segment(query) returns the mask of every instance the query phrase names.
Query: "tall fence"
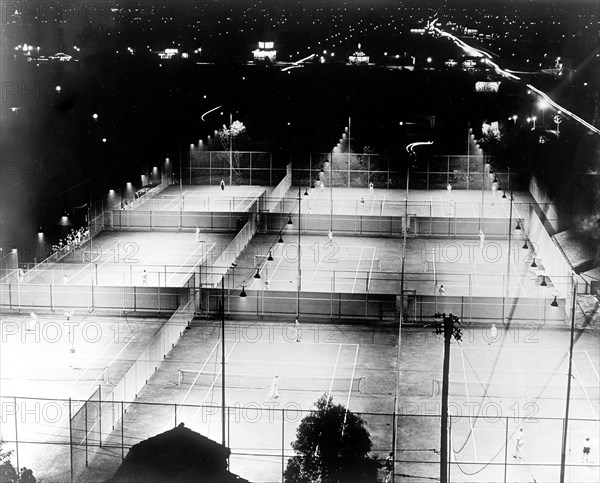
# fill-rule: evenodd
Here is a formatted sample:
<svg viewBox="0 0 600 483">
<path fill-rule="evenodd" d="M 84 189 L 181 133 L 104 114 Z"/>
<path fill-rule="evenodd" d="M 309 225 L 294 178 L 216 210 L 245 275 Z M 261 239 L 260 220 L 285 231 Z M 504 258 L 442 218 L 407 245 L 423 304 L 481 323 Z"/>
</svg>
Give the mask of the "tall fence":
<svg viewBox="0 0 600 483">
<path fill-rule="evenodd" d="M 26 308 L 50 309 L 52 311 L 66 309 L 86 310 L 90 312 L 97 310 L 112 310 L 126 312 L 154 312 L 159 313 L 175 311 L 180 304 L 181 294 L 188 288 L 124 286 L 103 286 L 89 285 L 72 286 L 70 285 L 1 283 L 0 288 L 0 307 L 20 312 Z"/>
<path fill-rule="evenodd" d="M 228 470 L 254 481 L 284 481 L 284 473 L 289 459 L 296 455 L 291 446 L 296 437 L 296 430 L 303 418 L 317 413 L 292 404 L 282 408 L 274 405 L 226 405 L 224 415 L 217 403 L 200 405 L 146 402 L 114 398 L 105 399 L 96 393 L 86 400 L 12 398 L 0 397 L 3 407 L 11 407 L 9 422 L 2 430 L 6 448 L 16 449 L 20 465 L 32 468 L 39 481 L 86 481 L 99 474 L 108 479 L 121 463 L 133 445 L 176 427 L 183 422 L 187 428 L 220 442 L 220 423 L 223 416 L 227 428 L 225 445 L 231 449 Z M 561 465 L 561 447 L 564 419 L 526 414 L 516 408 L 508 414 L 499 414 L 490 410 L 466 415 L 459 402 L 450 400 L 448 481 L 506 482 L 521 481 L 523 474 L 548 483 L 560 481 Z M 396 413 L 367 411 L 355 412 L 364 422 L 372 443 L 371 452 L 383 462 L 392 450 L 396 478 L 439 479 L 440 467 L 439 443 L 440 433 L 439 394 L 423 395 L 428 404 L 407 402 L 400 405 L 403 411 Z M 597 419 L 569 418 L 567 437 L 565 471 L 569 481 L 596 481 L 599 469 L 597 454 L 592 453 L 586 463 L 582 464 L 582 441 L 598 423 Z M 65 434 L 44 438 L 32 428 L 33 410 L 29 415 L 17 412 L 16 408 L 28 408 L 36 403 L 43 408 L 58 407 L 66 408 L 72 414 Z M 44 452 L 53 454 L 54 462 L 43 467 L 36 467 L 32 455 Z M 374 390 L 366 379 L 355 387 L 357 397 L 368 397 Z M 525 433 L 525 444 L 518 453 L 517 441 L 521 428 Z M 573 392 L 572 400 L 584 400 L 584 394 Z M 383 480 L 385 476 L 383 468 L 378 476 Z M 451 398 L 455 391 L 450 387 Z"/>
<path fill-rule="evenodd" d="M 195 230 L 197 226 L 203 231 L 232 231 L 240 228 L 248 219 L 250 215 L 246 212 L 192 212 L 180 210 L 176 211 L 143 211 L 114 210 L 105 212 L 105 225 L 107 229 L 126 230 Z"/>
<path fill-rule="evenodd" d="M 228 185 L 251 185 L 272 186 L 280 181 L 286 174 L 285 164 L 280 161 L 274 161 L 272 152 L 242 151 L 206 151 L 198 149 L 190 150 L 188 161 L 182 167 L 182 178 L 184 183 L 194 184 L 219 185 L 222 179 Z"/>
<path fill-rule="evenodd" d="M 406 164 L 403 160 L 390 159 L 390 157 L 376 154 L 339 152 L 330 153 L 318 153 L 292 154 L 294 168 L 293 185 L 309 186 L 316 185 L 322 181 L 326 187 L 366 188 L 372 182 L 375 188 L 402 189 L 406 188 L 407 177 Z M 428 157 L 418 163 L 417 167 L 410 170 L 408 178 L 410 189 L 445 189 L 449 183 L 453 188 L 471 190 L 491 189 L 495 179 L 500 189 L 526 190 L 527 185 L 521 173 L 510 171 L 495 172 L 486 158 L 480 155 L 444 155 Z"/>
<path fill-rule="evenodd" d="M 237 259 L 250 242 L 257 231 L 257 225 L 255 214 L 244 226 L 225 249 L 219 261 L 211 266 L 210 273 L 207 273 L 206 282 L 207 286 L 217 286 L 229 269 L 231 264 Z"/>
<path fill-rule="evenodd" d="M 534 175 L 532 175 L 529 185 L 529 191 L 540 207 L 543 215 L 555 231 L 559 231 L 559 225 L 558 214 L 553 200 L 548 191 L 547 187 Z"/>
<path fill-rule="evenodd" d="M 265 210 L 269 212 L 281 211 L 285 211 L 282 206 L 286 194 L 291 187 L 292 183 L 292 164 L 290 161 L 286 168 L 286 174 L 284 177 L 265 200 Z"/>
</svg>

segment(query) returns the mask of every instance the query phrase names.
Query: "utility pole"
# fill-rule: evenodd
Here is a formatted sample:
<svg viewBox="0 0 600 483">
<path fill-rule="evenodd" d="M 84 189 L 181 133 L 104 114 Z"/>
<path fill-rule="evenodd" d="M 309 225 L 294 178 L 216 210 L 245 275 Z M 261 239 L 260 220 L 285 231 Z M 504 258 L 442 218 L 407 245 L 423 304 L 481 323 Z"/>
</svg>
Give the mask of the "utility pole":
<svg viewBox="0 0 600 483">
<path fill-rule="evenodd" d="M 452 337 L 460 342 L 462 335 L 459 318 L 451 314 L 437 313 L 433 317 L 437 319 L 442 318 L 442 322 L 435 325 L 435 334 L 444 334 L 444 340 L 443 378 L 442 385 L 442 409 L 441 432 L 440 465 L 440 483 L 448 483 L 448 406 L 450 351 L 450 344 Z"/>
</svg>

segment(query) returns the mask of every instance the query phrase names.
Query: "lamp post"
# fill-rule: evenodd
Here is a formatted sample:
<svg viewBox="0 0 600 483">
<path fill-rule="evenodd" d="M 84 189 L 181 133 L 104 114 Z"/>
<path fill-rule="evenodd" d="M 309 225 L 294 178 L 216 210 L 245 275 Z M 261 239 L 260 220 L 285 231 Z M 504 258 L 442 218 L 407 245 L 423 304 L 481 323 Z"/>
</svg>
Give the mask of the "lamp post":
<svg viewBox="0 0 600 483">
<path fill-rule="evenodd" d="M 301 281 L 301 200 L 302 202 L 301 193 L 301 183 L 299 183 L 298 194 L 298 251 L 297 255 L 298 259 L 297 266 L 297 311 L 296 316 L 299 317 L 300 315 L 300 303 Z"/>
<path fill-rule="evenodd" d="M 226 434 L 225 397 L 226 395 L 225 390 L 226 386 L 225 365 L 225 316 L 224 293 L 224 285 L 225 277 L 223 276 L 221 280 L 221 299 L 220 304 L 221 326 L 221 334 L 222 350 L 221 365 L 222 379 L 221 377 L 222 389 L 221 415 L 222 429 L 222 444 L 224 448 L 226 445 Z"/>
<path fill-rule="evenodd" d="M 230 121 L 229 130 L 229 147 L 230 167 L 230 187 L 232 184 L 233 164 L 232 157 L 232 113 L 230 113 L 229 123 Z"/>
<path fill-rule="evenodd" d="M 568 428 L 570 405 L 573 354 L 574 342 L 575 314 L 577 291 L 577 283 L 574 272 L 572 278 L 573 287 L 572 294 L 571 322 L 570 333 L 569 364 L 567 378 L 567 386 L 565 410 L 565 416 L 563 426 L 560 473 L 560 483 L 565 483 L 566 452 L 568 433 Z M 556 302 L 556 296 L 554 300 Z"/>
</svg>

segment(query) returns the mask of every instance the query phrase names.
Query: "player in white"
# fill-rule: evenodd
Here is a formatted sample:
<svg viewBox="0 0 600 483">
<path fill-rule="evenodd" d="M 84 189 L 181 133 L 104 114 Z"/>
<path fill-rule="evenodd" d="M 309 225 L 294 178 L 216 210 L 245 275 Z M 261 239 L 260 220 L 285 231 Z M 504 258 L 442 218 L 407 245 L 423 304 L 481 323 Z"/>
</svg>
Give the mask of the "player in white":
<svg viewBox="0 0 600 483">
<path fill-rule="evenodd" d="M 373 182 L 370 182 L 369 185 L 369 193 L 371 196 L 374 195 L 374 187 Z"/>
<path fill-rule="evenodd" d="M 280 382 L 277 375 L 273 378 L 273 379 L 271 383 L 270 389 L 268 397 L 270 399 L 278 399 L 279 397 L 279 390 Z"/>
<path fill-rule="evenodd" d="M 515 452 L 513 456 L 513 458 L 521 460 L 523 459 L 524 437 L 523 427 L 519 431 L 515 444 Z"/>
<path fill-rule="evenodd" d="M 34 331 L 37 321 L 37 316 L 34 312 L 30 312 L 30 317 L 28 322 L 27 331 Z"/>
<path fill-rule="evenodd" d="M 445 289 L 443 285 L 439 285 L 441 286 L 439 287 L 438 292 L 439 296 L 444 296 L 445 294 Z"/>
<path fill-rule="evenodd" d="M 300 342 L 301 332 L 300 324 L 299 323 L 298 319 L 296 319 L 295 322 L 295 338 L 296 342 Z"/>
<path fill-rule="evenodd" d="M 451 197 L 452 193 L 452 187 L 450 183 L 448 183 L 447 187 L 447 191 L 448 197 Z"/>
<path fill-rule="evenodd" d="M 490 340 L 488 340 L 488 345 L 492 345 L 491 344 L 496 342 L 496 339 L 498 335 L 498 331 L 497 328 L 493 322 L 490 329 Z"/>
<path fill-rule="evenodd" d="M 331 243 L 333 239 L 333 234 L 331 230 L 329 230 L 328 235 L 329 242 Z"/>
<path fill-rule="evenodd" d="M 485 236 L 484 232 L 480 229 L 479 231 L 480 249 L 483 249 L 484 244 L 485 240 Z"/>
<path fill-rule="evenodd" d="M 142 281 L 143 285 L 147 285 L 148 277 L 147 271 L 144 268 L 142 276 Z"/>
<path fill-rule="evenodd" d="M 195 241 L 198 242 L 200 241 L 200 228 L 197 226 L 195 230 Z"/>
</svg>

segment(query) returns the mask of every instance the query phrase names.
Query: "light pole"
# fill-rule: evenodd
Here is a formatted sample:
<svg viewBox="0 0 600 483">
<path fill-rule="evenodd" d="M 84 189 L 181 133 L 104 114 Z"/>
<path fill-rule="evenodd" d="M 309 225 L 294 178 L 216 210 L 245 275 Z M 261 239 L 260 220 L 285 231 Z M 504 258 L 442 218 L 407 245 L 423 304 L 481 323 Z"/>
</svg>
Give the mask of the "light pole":
<svg viewBox="0 0 600 483">
<path fill-rule="evenodd" d="M 232 184 L 233 164 L 232 157 L 232 113 L 230 113 L 229 123 L 230 121 L 229 130 L 229 147 L 230 167 L 230 187 Z"/>
<path fill-rule="evenodd" d="M 301 182 L 299 182 L 298 195 L 298 251 L 297 258 L 298 256 L 297 269 L 297 311 L 296 316 L 299 317 L 300 315 L 300 303 L 301 281 L 301 200 L 302 202 L 301 193 Z"/>
<path fill-rule="evenodd" d="M 565 483 L 566 452 L 568 433 L 568 428 L 570 405 L 573 354 L 574 342 L 575 314 L 577 294 L 577 283 L 574 272 L 572 278 L 573 287 L 572 294 L 571 322 L 570 333 L 569 363 L 567 379 L 567 388 L 565 410 L 565 417 L 563 425 L 560 474 L 560 483 Z"/>
</svg>

